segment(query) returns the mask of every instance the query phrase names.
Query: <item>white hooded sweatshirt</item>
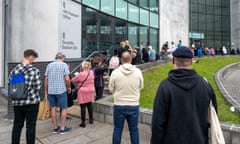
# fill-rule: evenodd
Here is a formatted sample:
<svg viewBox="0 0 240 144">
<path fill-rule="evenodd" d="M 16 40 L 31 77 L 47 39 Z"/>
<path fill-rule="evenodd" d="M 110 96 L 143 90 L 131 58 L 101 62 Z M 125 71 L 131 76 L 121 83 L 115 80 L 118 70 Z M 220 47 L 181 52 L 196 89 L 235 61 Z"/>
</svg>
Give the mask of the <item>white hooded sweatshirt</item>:
<svg viewBox="0 0 240 144">
<path fill-rule="evenodd" d="M 143 87 L 144 85 L 143 78 L 141 70 L 130 64 L 123 64 L 118 68 L 113 71 L 111 77 L 110 76 L 109 87 L 110 91 L 113 93 L 114 101 L 114 105 L 118 105 L 123 106 L 127 105 L 128 106 L 135 106 L 139 105 L 140 91 Z"/>
</svg>

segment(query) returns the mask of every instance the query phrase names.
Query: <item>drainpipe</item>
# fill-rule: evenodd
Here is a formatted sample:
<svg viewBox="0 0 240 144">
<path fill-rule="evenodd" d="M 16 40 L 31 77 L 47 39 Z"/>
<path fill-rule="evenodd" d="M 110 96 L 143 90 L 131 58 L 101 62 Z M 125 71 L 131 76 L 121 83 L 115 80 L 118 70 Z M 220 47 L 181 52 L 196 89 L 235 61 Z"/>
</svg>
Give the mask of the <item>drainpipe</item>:
<svg viewBox="0 0 240 144">
<path fill-rule="evenodd" d="M 0 26 L 1 26 L 0 29 L 0 39 L 1 37 L 0 42 L 0 67 L 1 71 L 0 72 L 0 87 L 3 87 L 4 85 L 4 73 L 3 68 L 4 70 L 4 39 L 5 27 L 4 29 L 5 25 L 5 19 L 4 21 L 5 15 L 5 0 L 0 0 L 1 4 L 0 5 L 1 5 L 0 10 L 1 15 L 0 16 L 0 23 L 1 21 Z"/>
</svg>

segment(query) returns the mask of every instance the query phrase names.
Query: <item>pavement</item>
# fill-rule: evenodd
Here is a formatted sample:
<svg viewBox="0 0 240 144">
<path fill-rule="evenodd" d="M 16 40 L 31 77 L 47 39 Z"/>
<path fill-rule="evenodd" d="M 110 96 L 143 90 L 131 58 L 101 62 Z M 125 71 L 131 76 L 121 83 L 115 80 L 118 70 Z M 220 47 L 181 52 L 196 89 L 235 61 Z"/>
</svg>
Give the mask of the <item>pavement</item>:
<svg viewBox="0 0 240 144">
<path fill-rule="evenodd" d="M 52 124 L 51 119 L 40 121 L 37 122 L 36 144 L 111 144 L 113 128 L 113 126 L 109 124 L 101 123 L 95 120 L 93 125 L 87 124 L 86 128 L 81 128 L 78 126 L 80 122 L 80 118 L 77 116 L 71 119 L 66 121 L 66 126 L 71 127 L 72 131 L 63 135 L 57 134 L 52 134 L 51 132 L 52 128 Z M 10 144 L 11 140 L 12 120 L 6 119 L 7 111 L 7 100 L 0 95 L 0 144 Z M 147 125 L 139 124 L 140 140 L 140 144 L 149 144 L 150 140 L 150 127 Z M 130 138 L 128 129 L 126 123 L 125 124 L 122 139 L 122 144 L 130 144 Z M 79 106 L 76 106 L 69 110 L 69 113 L 74 113 L 78 114 L 80 111 Z M 21 144 L 26 144 L 25 139 L 25 126 L 22 131 Z"/>
<path fill-rule="evenodd" d="M 239 76 L 240 70 L 233 70 L 235 71 L 231 71 L 227 73 L 224 77 L 224 86 L 228 88 L 228 91 L 238 95 L 239 96 L 240 96 L 239 89 L 240 78 Z"/>
</svg>

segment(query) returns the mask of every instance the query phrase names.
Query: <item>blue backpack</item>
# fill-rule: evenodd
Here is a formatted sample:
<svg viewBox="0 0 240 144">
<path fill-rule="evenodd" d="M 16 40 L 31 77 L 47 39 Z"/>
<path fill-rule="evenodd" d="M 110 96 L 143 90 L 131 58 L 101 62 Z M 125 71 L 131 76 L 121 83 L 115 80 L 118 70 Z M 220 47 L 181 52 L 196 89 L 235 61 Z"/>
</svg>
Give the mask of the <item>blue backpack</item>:
<svg viewBox="0 0 240 144">
<path fill-rule="evenodd" d="M 26 100 L 27 98 L 27 94 L 24 92 L 26 92 L 25 81 L 25 77 L 24 73 L 20 73 L 18 74 L 12 74 L 9 82 L 9 94 L 12 100 Z"/>
</svg>

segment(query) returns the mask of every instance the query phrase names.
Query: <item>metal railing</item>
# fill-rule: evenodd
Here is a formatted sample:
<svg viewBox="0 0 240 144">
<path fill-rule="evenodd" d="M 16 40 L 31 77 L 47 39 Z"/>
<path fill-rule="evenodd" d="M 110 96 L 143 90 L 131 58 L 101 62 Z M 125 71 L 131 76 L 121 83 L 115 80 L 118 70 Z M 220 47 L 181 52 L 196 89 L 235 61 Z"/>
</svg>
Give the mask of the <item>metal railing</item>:
<svg viewBox="0 0 240 144">
<path fill-rule="evenodd" d="M 90 58 L 94 56 L 96 54 L 100 52 L 97 51 L 95 51 L 91 53 L 87 58 L 83 59 L 84 60 L 71 71 L 71 74 L 75 74 L 73 73 L 77 71 L 77 70 L 81 71 L 81 66 L 83 61 L 90 60 Z"/>
</svg>

